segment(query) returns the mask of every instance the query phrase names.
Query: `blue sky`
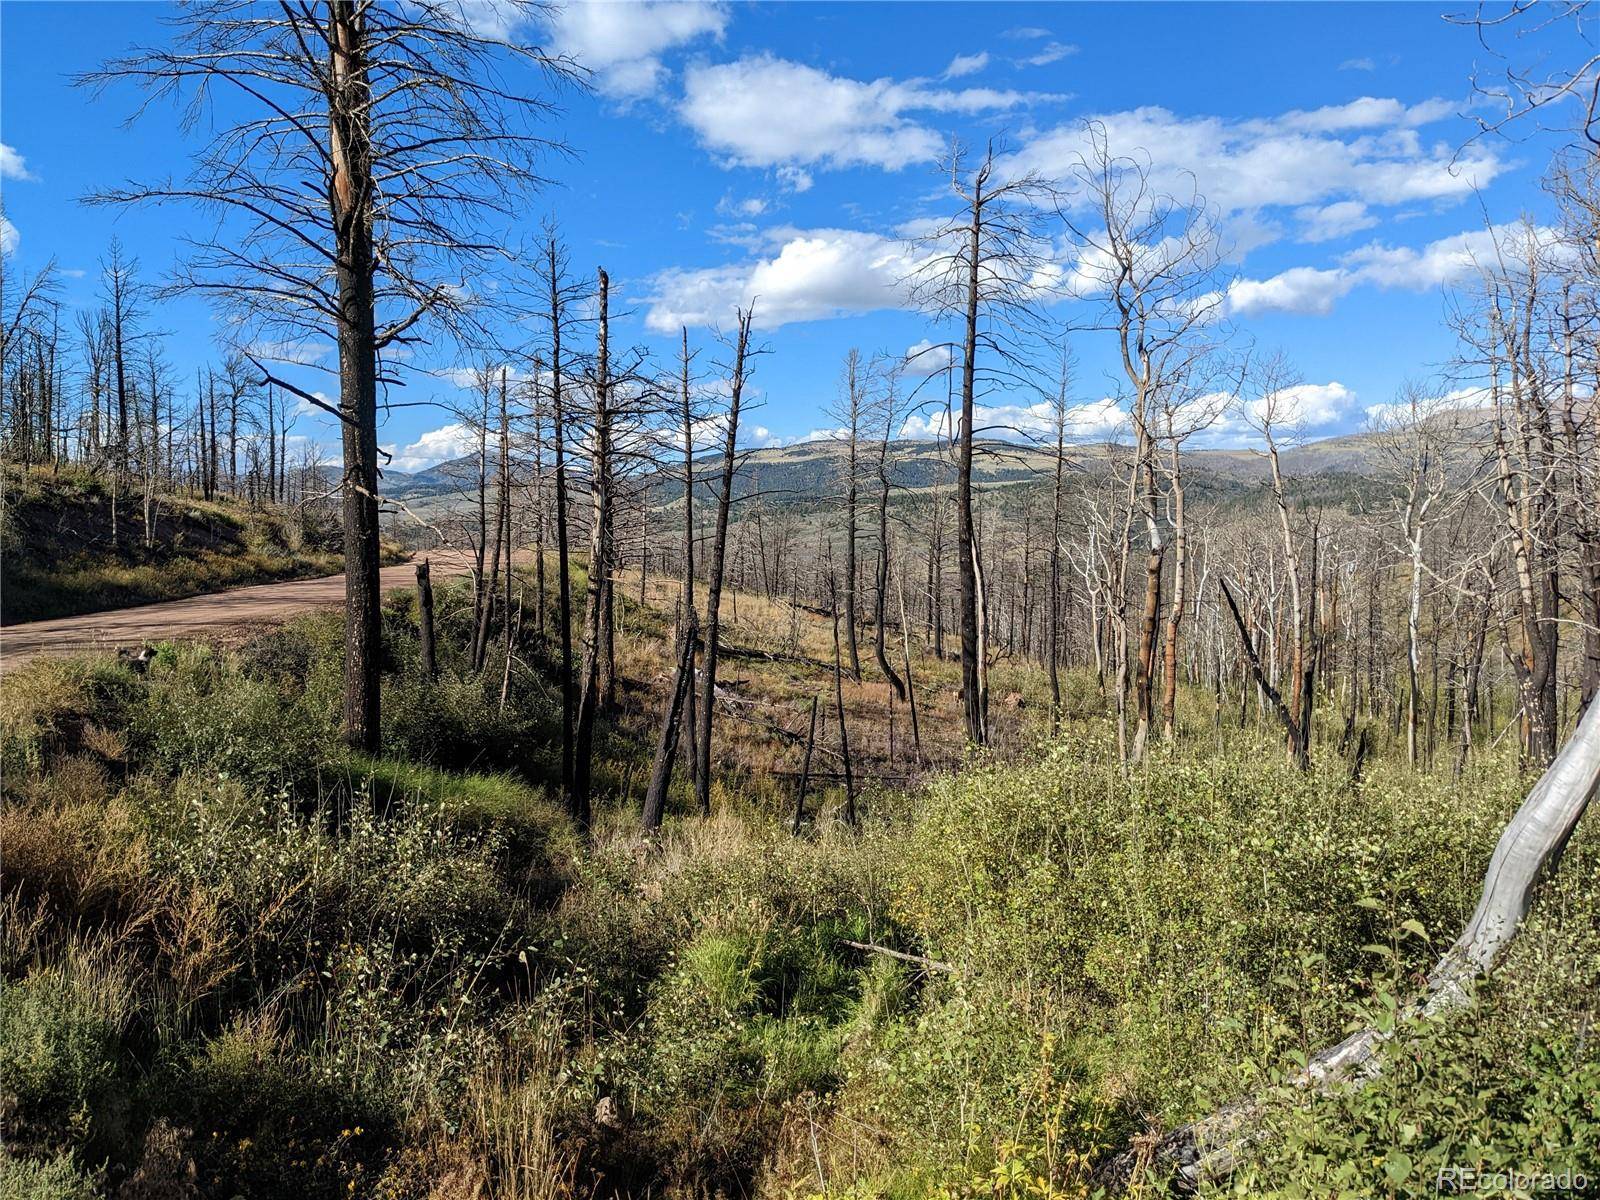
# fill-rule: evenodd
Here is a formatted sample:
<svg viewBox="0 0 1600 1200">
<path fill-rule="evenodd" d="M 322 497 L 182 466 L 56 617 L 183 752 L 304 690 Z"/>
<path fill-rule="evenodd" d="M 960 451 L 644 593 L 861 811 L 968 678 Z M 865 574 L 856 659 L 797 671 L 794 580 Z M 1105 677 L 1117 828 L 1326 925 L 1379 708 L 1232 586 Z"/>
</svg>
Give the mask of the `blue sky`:
<svg viewBox="0 0 1600 1200">
<path fill-rule="evenodd" d="M 1552 145 L 1539 134 L 1474 142 L 1472 73 L 1496 68 L 1471 31 L 1443 20 L 1455 7 L 1430 3 L 1337 5 L 767 4 L 745 6 L 674 3 L 571 5 L 548 26 L 516 33 L 575 55 L 593 70 L 593 94 L 568 93 L 550 127 L 576 151 L 504 239 L 514 245 L 548 212 L 558 217 L 576 272 L 606 266 L 622 317 L 617 337 L 671 355 L 680 321 L 700 344 L 754 294 L 763 344 L 749 442 L 793 440 L 825 427 L 846 349 L 899 353 L 939 333 L 899 299 L 906 226 L 951 207 L 935 161 L 950 137 L 1003 138 L 1018 163 L 1051 175 L 1065 168 L 1086 117 L 1104 120 L 1117 151 L 1147 153 L 1156 177 L 1179 188 L 1187 171 L 1217 209 L 1236 248 L 1226 306 L 1241 336 L 1287 352 L 1307 382 L 1303 415 L 1316 435 L 1358 428 L 1366 406 L 1386 402 L 1402 379 L 1436 372 L 1454 348 L 1443 319 L 1445 290 L 1467 270 L 1485 222 L 1549 216 L 1538 182 Z M 164 41 L 164 4 L 12 3 L 0 7 L 0 110 L 8 272 L 58 260 L 67 306 L 93 305 L 98 261 L 115 233 L 153 279 L 168 273 L 180 252 L 186 217 L 173 209 L 111 212 L 78 203 L 94 187 L 181 173 L 192 147 L 163 106 L 125 127 L 137 97 L 124 89 L 96 99 L 69 79 L 135 44 Z M 449 414 L 426 405 L 390 411 L 381 438 L 407 470 L 459 451 Z M 166 332 L 178 379 L 217 355 L 218 324 L 197 299 L 166 305 L 152 324 Z M 1109 343 L 1083 334 L 1074 343 L 1084 435 L 1095 434 L 1117 389 Z M 448 378 L 413 376 L 399 400 L 454 400 Z M 320 417 L 305 413 L 296 435 L 332 442 Z M 1027 425 L 1000 397 L 993 420 Z M 480 19 L 497 20 L 491 0 L 471 0 Z"/>
</svg>

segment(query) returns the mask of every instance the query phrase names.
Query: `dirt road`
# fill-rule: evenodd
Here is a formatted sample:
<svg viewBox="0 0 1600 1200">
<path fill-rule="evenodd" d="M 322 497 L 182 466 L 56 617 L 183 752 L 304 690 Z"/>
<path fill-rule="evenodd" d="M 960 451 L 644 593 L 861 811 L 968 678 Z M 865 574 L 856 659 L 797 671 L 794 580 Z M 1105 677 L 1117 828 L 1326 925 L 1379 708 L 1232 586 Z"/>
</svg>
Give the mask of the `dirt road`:
<svg viewBox="0 0 1600 1200">
<path fill-rule="evenodd" d="M 0 627 L 0 670 L 10 669 L 38 655 L 64 655 L 138 645 L 150 640 L 235 640 L 249 632 L 311 610 L 340 605 L 344 599 L 344 575 L 338 575 L 257 585 L 162 603 Z M 466 573 L 470 562 L 464 553 L 446 552 L 431 554 L 431 573 L 435 580 Z M 415 564 L 410 562 L 381 569 L 380 578 L 384 591 L 415 585 Z"/>
</svg>

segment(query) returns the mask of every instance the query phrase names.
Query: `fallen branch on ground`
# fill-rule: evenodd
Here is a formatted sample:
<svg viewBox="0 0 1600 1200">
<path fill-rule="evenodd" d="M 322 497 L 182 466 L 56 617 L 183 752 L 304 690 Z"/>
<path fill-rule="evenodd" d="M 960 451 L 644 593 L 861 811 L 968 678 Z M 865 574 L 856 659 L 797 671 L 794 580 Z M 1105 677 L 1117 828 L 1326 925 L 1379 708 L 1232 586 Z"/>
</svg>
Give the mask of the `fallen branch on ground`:
<svg viewBox="0 0 1600 1200">
<path fill-rule="evenodd" d="M 922 967 L 924 970 L 954 974 L 960 970 L 953 964 L 919 955 L 898 951 L 875 944 L 859 942 L 847 939 L 840 939 L 840 944 L 863 952 L 876 954 Z"/>
</svg>

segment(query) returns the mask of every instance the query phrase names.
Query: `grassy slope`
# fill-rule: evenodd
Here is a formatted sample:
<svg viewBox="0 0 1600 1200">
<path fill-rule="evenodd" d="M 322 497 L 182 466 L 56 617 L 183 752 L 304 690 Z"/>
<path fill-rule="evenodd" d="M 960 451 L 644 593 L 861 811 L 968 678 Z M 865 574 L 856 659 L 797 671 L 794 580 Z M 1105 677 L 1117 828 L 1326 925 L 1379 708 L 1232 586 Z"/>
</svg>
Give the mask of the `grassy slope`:
<svg viewBox="0 0 1600 1200">
<path fill-rule="evenodd" d="M 5 501 L 0 536 L 3 571 L 0 622 L 10 624 L 176 599 L 256 583 L 329 574 L 341 569 L 338 528 L 312 514 L 253 505 L 226 497 L 208 502 L 185 496 L 161 496 L 153 546 L 146 548 L 141 497 L 124 494 L 118 501 L 118 536 L 111 539 L 111 493 L 106 478 L 73 468 L 60 471 L 7 469 L 4 480 Z"/>
<path fill-rule="evenodd" d="M 728 663 L 714 816 L 694 818 L 680 777 L 667 830 L 648 844 L 633 829 L 663 677 L 670 587 L 622 612 L 622 704 L 598 742 L 599 821 L 585 846 L 549 800 L 556 717 L 545 643 L 529 637 L 502 708 L 497 670 L 478 680 L 461 669 L 470 609 L 461 587 L 440 588 L 441 677 L 420 679 L 408 598 L 388 610 L 384 758 L 353 761 L 338 747 L 338 619 L 307 617 L 236 652 L 166 651 L 143 677 L 106 662 L 38 663 L 0 684 L 0 765 L 5 774 L 0 1082 L 13 1160 L 0 1160 L 3 1194 L 41 1197 L 191 1176 L 200 1197 L 704 1196 L 1086 1197 L 1093 1164 L 1142 1135 L 1258 1085 L 1359 1018 L 1385 1019 L 1471 908 L 1484 861 L 1524 785 L 1508 755 L 1487 753 L 1458 781 L 1411 773 L 1377 728 L 1378 757 L 1354 793 L 1328 736 L 1310 778 L 1287 770 L 1271 728 L 1215 729 L 1206 697 L 1184 695 L 1182 746 L 1125 776 L 1093 682 L 1072 677 L 1068 729 L 1053 743 L 1038 730 L 1040 680 L 1020 671 L 1004 681 L 1006 761 L 973 761 L 912 791 L 869 788 L 860 832 L 838 825 L 839 787 L 815 797 L 805 837 L 787 834 L 788 793 L 774 772 L 797 765 L 800 749 L 770 727 L 800 732 L 832 644 L 824 621 L 739 594 L 727 641 L 764 653 Z M 1273 1135 L 1240 1178 L 1249 1195 L 1402 1195 L 1431 1190 L 1439 1166 L 1592 1166 L 1600 1149 L 1600 1056 L 1586 1023 L 1600 1000 L 1599 845 L 1584 827 L 1496 985 L 1471 1013 L 1407 1039 L 1377 1086 L 1313 1106 L 1291 1096 L 1266 1114 Z M 952 666 L 919 658 L 928 757 L 954 764 Z M 881 683 L 846 683 L 846 714 L 870 772 L 888 752 Z M 929 955 L 954 969 L 931 975 L 842 946 L 842 937 Z"/>
</svg>

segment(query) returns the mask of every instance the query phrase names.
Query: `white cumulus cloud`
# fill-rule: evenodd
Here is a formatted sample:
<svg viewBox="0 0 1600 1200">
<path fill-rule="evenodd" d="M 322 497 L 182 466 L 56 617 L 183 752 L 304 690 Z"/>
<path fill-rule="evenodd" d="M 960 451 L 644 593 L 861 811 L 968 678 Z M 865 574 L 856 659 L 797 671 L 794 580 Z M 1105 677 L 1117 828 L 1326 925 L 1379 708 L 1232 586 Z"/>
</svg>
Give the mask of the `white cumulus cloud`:
<svg viewBox="0 0 1600 1200">
<path fill-rule="evenodd" d="M 1302 225 L 1300 237 L 1302 241 L 1316 243 L 1332 240 L 1375 226 L 1379 221 L 1362 201 L 1344 200 L 1321 206 L 1303 206 L 1295 211 Z"/>
<path fill-rule="evenodd" d="M 1228 310 L 1246 317 L 1274 312 L 1327 316 L 1338 301 L 1359 285 L 1419 291 L 1458 284 L 1501 259 L 1511 262 L 1525 261 L 1531 251 L 1553 245 L 1558 233 L 1552 228 L 1509 224 L 1468 231 L 1430 242 L 1419 248 L 1390 246 L 1374 241 L 1340 256 L 1337 266 L 1327 268 L 1295 267 L 1264 280 L 1238 279 L 1231 284 L 1227 296 Z"/>
<path fill-rule="evenodd" d="M 928 339 L 924 339 L 906 349 L 903 359 L 905 373 L 912 377 L 928 377 L 944 371 L 953 361 L 953 348 L 949 342 L 935 343 Z"/>
<path fill-rule="evenodd" d="M 37 177 L 27 168 L 25 158 L 8 144 L 0 143 L 0 177 L 17 181 L 34 181 Z"/>
<path fill-rule="evenodd" d="M 980 113 L 1013 110 L 1042 97 L 1022 92 L 984 88 L 943 88 L 916 79 L 902 82 L 887 78 L 863 81 L 837 76 L 811 66 L 764 54 L 719 64 L 702 64 L 688 68 L 679 114 L 707 148 L 733 165 L 770 168 L 874 166 L 894 170 L 936 158 L 945 144 L 943 134 L 916 119 L 918 113 Z"/>
<path fill-rule="evenodd" d="M 1356 282 L 1350 272 L 1336 268 L 1295 267 L 1265 280 L 1237 279 L 1228 287 L 1227 304 L 1231 312 L 1246 316 L 1275 312 L 1309 315 L 1328 315 L 1338 301 L 1354 287 Z"/>
<path fill-rule="evenodd" d="M 604 92 L 626 100 L 652 94 L 659 90 L 669 73 L 661 58 L 667 51 L 703 37 L 721 37 L 730 17 L 726 5 L 686 0 L 580 0 L 555 9 L 550 19 L 555 50 L 573 57 L 594 73 L 595 83 Z"/>
<path fill-rule="evenodd" d="M 1213 116 L 1184 116 L 1155 105 L 1093 117 L 1103 128 L 1112 154 L 1146 158 L 1156 188 L 1183 196 L 1195 188 L 1225 214 L 1275 206 L 1324 206 L 1347 199 L 1371 206 L 1465 200 L 1500 174 L 1505 165 L 1487 142 L 1460 152 L 1453 138 L 1424 143 L 1420 128 L 1449 115 L 1453 105 L 1436 100 L 1408 106 L 1394 99 L 1363 97 L 1345 104 L 1288 112 L 1274 117 L 1234 120 Z M 1042 130 L 1024 143 L 1005 166 L 1008 171 L 1036 170 L 1047 177 L 1065 177 L 1090 147 L 1082 122 Z"/>
<path fill-rule="evenodd" d="M 397 450 L 392 445 L 384 448 L 393 456 L 388 465 L 394 469 L 404 472 L 416 472 L 439 463 L 459 458 L 477 451 L 477 434 L 464 423 L 454 422 L 423 434 L 413 442 Z"/>
<path fill-rule="evenodd" d="M 974 405 L 974 426 L 979 437 L 994 437 L 1006 440 L 1027 439 L 1053 439 L 1055 435 L 1055 413 L 1052 403 L 1040 401 L 1030 405 Z M 1128 429 L 1128 413 L 1113 399 L 1108 397 L 1071 406 L 1066 411 L 1066 437 L 1069 442 L 1103 441 L 1117 438 Z M 908 417 L 898 434 L 902 438 L 915 440 L 948 439 L 952 425 L 959 432 L 962 420 L 959 411 L 948 413 L 944 408 L 934 408 Z"/>
<path fill-rule="evenodd" d="M 674 332 L 682 325 L 709 326 L 731 324 L 736 306 L 755 305 L 755 325 L 768 330 L 789 323 L 907 306 L 905 281 L 915 265 L 914 252 L 904 241 L 871 233 L 839 229 L 777 230 L 771 252 L 748 263 L 700 269 L 672 269 L 655 277 L 646 315 L 647 328 L 660 332 Z"/>
</svg>

